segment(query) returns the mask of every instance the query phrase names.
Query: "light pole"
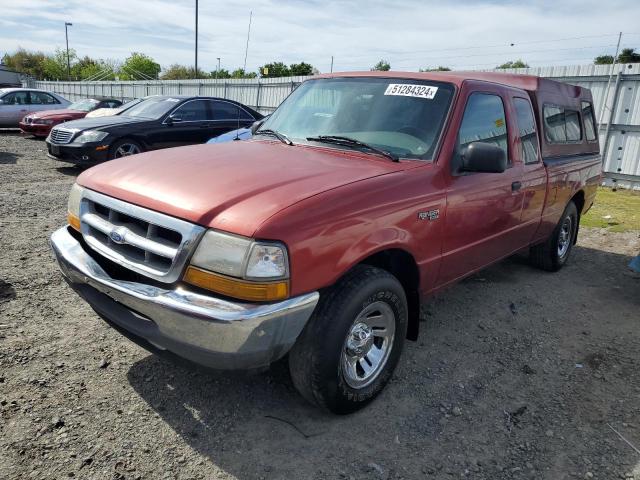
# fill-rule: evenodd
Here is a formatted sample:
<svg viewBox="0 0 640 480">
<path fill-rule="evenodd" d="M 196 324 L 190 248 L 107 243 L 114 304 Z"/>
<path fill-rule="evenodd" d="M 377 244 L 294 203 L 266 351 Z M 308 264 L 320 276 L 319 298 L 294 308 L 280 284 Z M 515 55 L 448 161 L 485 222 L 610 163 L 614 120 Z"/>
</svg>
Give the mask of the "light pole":
<svg viewBox="0 0 640 480">
<path fill-rule="evenodd" d="M 70 80 L 70 62 L 69 52 L 68 31 L 68 27 L 73 25 L 73 24 L 69 22 L 65 22 L 65 30 L 66 44 L 67 62 L 67 66 L 68 80 Z"/>
<path fill-rule="evenodd" d="M 219 75 L 220 69 L 220 62 L 221 58 L 219 57 L 217 57 L 218 64 L 217 67 L 216 74 L 216 78 L 217 80 Z"/>
<path fill-rule="evenodd" d="M 195 77 L 198 78 L 198 0 L 195 0 Z"/>
</svg>

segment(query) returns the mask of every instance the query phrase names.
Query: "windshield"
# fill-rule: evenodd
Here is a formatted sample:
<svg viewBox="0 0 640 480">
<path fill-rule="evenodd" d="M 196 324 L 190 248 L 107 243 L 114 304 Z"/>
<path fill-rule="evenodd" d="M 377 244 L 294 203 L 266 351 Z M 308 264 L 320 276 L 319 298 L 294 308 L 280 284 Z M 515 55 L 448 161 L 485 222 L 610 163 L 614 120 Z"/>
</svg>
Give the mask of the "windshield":
<svg viewBox="0 0 640 480">
<path fill-rule="evenodd" d="M 159 98 L 150 98 L 142 101 L 136 105 L 121 112 L 119 116 L 137 118 L 158 119 L 175 107 L 180 100 L 179 98 L 173 98 L 161 97 Z"/>
<path fill-rule="evenodd" d="M 73 110 L 77 110 L 81 111 L 88 112 L 96 108 L 99 102 L 99 101 L 91 99 L 83 100 L 71 104 L 68 108 Z"/>
<path fill-rule="evenodd" d="M 300 85 L 260 128 L 270 129 L 285 135 L 292 140 L 306 142 L 307 138 L 330 135 L 348 137 L 390 152 L 402 158 L 431 159 L 454 92 L 453 84 L 427 80 L 359 77 L 309 80 Z"/>
</svg>

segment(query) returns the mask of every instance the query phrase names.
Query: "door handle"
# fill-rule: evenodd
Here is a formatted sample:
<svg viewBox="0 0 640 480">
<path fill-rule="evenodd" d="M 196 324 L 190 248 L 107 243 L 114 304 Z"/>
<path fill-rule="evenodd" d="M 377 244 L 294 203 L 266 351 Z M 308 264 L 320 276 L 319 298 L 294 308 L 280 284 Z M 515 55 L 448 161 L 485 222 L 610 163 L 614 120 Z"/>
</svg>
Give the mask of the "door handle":
<svg viewBox="0 0 640 480">
<path fill-rule="evenodd" d="M 514 181 L 513 183 L 512 181 L 511 187 L 512 191 L 517 191 L 521 189 L 522 185 L 520 181 Z"/>
</svg>

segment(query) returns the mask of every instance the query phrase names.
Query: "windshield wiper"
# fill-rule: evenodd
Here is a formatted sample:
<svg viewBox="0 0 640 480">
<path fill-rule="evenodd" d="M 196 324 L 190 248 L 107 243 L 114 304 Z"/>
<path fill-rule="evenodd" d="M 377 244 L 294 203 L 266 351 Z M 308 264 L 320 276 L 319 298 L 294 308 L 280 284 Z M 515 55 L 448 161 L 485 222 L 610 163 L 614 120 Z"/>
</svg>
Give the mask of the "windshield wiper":
<svg viewBox="0 0 640 480">
<path fill-rule="evenodd" d="M 294 143 L 285 135 L 281 133 L 271 129 L 261 129 L 257 131 L 256 131 L 255 135 L 263 134 L 273 136 L 275 137 L 283 143 L 287 144 L 288 145 L 294 145 Z"/>
<path fill-rule="evenodd" d="M 395 162 L 399 162 L 399 157 L 392 153 L 369 144 L 346 136 L 325 135 L 321 135 L 316 137 L 307 137 L 307 141 L 312 141 L 346 146 L 361 147 L 388 158 Z"/>
</svg>

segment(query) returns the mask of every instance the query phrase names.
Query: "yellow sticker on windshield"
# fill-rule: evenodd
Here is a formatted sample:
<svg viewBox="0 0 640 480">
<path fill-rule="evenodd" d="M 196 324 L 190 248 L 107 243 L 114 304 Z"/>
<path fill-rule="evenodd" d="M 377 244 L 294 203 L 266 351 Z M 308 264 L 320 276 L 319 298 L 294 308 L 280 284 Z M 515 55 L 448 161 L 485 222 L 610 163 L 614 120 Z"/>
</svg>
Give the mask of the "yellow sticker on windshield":
<svg viewBox="0 0 640 480">
<path fill-rule="evenodd" d="M 502 118 L 495 120 L 495 126 L 499 128 L 504 126 L 504 119 Z"/>
<path fill-rule="evenodd" d="M 433 99 L 437 93 L 438 87 L 423 85 L 401 84 L 389 84 L 383 95 L 393 95 L 413 97 L 428 99 Z"/>
</svg>

